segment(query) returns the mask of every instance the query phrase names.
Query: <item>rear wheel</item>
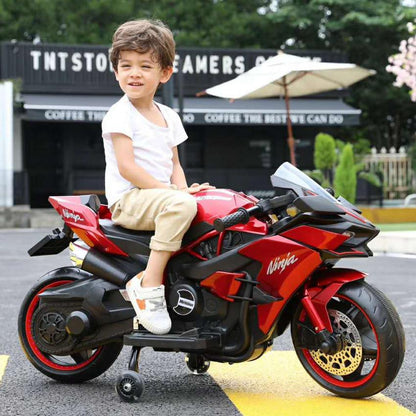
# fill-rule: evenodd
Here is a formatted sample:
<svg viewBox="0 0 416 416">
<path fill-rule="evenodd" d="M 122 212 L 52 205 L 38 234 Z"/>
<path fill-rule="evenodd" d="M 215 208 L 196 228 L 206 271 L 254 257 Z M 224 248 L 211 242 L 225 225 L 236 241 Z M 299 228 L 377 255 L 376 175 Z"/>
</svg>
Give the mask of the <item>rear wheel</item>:
<svg viewBox="0 0 416 416">
<path fill-rule="evenodd" d="M 122 343 L 111 343 L 92 349 L 88 349 L 64 356 L 46 353 L 44 343 L 64 343 L 69 342 L 67 333 L 65 329 L 65 316 L 58 310 L 49 311 L 40 317 L 36 314 L 39 304 L 39 295 L 46 290 L 72 283 L 82 277 L 77 269 L 69 268 L 63 268 L 51 272 L 42 277 L 30 290 L 23 301 L 19 314 L 18 325 L 19 338 L 23 349 L 30 362 L 40 371 L 49 377 L 62 382 L 71 383 L 81 382 L 95 378 L 107 370 L 117 358 L 122 348 Z M 33 331 L 34 324 L 38 326 L 38 330 L 42 337 L 43 344 L 36 340 Z"/>
<path fill-rule="evenodd" d="M 389 385 L 395 378 L 400 368 L 404 357 L 405 345 L 404 331 L 399 317 L 394 307 L 383 293 L 363 281 L 344 285 L 330 301 L 327 306 L 334 333 L 340 336 L 341 350 L 334 354 L 326 354 L 318 349 L 308 349 L 305 342 L 312 330 L 312 326 L 301 304 L 299 306 L 292 320 L 292 338 L 298 356 L 306 371 L 321 385 L 328 390 L 340 396 L 351 398 L 360 398 L 370 396 L 379 392 Z"/>
</svg>

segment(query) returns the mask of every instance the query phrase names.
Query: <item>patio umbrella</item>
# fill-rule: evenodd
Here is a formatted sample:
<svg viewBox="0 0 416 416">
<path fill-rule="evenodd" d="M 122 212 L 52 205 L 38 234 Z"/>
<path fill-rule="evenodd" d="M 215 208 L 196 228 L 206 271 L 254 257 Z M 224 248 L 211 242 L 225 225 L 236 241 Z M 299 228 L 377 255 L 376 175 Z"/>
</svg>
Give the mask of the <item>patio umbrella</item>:
<svg viewBox="0 0 416 416">
<path fill-rule="evenodd" d="M 332 90 L 345 88 L 371 75 L 375 74 L 375 70 L 370 70 L 348 63 L 317 62 L 309 59 L 279 52 L 276 56 L 271 57 L 264 62 L 231 80 L 207 89 L 202 93 L 229 99 L 249 99 L 281 96 L 285 98 L 287 117 L 288 141 L 291 163 L 296 166 L 295 153 L 295 144 L 290 116 L 290 107 L 289 98 L 303 96 Z"/>
</svg>

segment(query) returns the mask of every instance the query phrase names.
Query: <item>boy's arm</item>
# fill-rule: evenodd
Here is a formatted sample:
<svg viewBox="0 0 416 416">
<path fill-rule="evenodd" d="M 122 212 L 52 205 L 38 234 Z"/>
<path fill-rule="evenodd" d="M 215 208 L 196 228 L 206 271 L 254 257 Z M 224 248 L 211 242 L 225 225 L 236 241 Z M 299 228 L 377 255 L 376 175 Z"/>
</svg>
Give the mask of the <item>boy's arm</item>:
<svg viewBox="0 0 416 416">
<path fill-rule="evenodd" d="M 179 160 L 178 151 L 176 145 L 173 149 L 173 159 L 172 157 L 173 165 L 173 173 L 171 179 L 172 184 L 176 185 L 179 190 L 184 191 L 188 193 L 193 194 L 206 189 L 214 189 L 215 187 L 210 185 L 206 183 L 201 184 L 195 183 L 188 187 L 185 175 L 182 167 Z"/>
<path fill-rule="evenodd" d="M 118 133 L 113 133 L 111 137 L 113 144 L 118 167 L 121 176 L 139 188 L 145 189 L 152 188 L 169 188 L 169 185 L 161 182 L 156 179 L 145 170 L 136 164 L 134 158 L 134 153 L 132 141 L 128 136 Z"/>
<path fill-rule="evenodd" d="M 173 164 L 173 170 L 171 178 L 172 185 L 176 185 L 179 190 L 186 190 L 188 187 L 185 175 L 179 159 L 178 151 L 177 146 L 176 146 L 172 148 L 173 154 L 172 160 Z"/>
</svg>

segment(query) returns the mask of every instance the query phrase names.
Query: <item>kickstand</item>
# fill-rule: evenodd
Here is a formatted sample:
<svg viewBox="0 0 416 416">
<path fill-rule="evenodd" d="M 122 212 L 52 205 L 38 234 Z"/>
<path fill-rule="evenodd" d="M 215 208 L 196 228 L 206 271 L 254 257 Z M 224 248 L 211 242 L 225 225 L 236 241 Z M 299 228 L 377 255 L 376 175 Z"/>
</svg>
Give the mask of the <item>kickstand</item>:
<svg viewBox="0 0 416 416">
<path fill-rule="evenodd" d="M 139 372 L 139 359 L 141 348 L 142 347 L 133 346 L 132 349 L 130 358 L 129 363 L 129 370 Z"/>
</svg>

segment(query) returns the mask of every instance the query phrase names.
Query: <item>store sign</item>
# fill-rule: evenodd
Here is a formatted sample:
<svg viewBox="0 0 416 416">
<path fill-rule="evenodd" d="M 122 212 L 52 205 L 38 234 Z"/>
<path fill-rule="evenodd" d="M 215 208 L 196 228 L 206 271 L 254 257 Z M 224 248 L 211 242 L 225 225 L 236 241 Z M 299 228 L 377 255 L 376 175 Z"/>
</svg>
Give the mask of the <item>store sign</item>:
<svg viewBox="0 0 416 416">
<path fill-rule="evenodd" d="M 114 72 L 108 53 L 98 52 L 75 52 L 69 53 L 65 51 L 44 51 L 32 48 L 29 52 L 32 71 L 57 72 L 68 73 L 73 72 L 77 73 L 82 71 L 91 73 L 96 72 L 102 73 L 107 71 Z M 173 66 L 174 73 L 178 73 L 181 68 L 182 74 L 237 75 L 243 73 L 246 69 L 246 57 L 242 55 L 233 56 L 225 54 L 203 54 L 187 53 L 185 54 L 176 54 Z M 260 55 L 255 58 L 255 66 L 265 61 L 266 57 L 264 55 Z"/>
<path fill-rule="evenodd" d="M 58 72 L 79 72 L 83 71 L 88 72 L 103 72 L 108 71 L 112 72 L 112 66 L 109 59 L 108 54 L 101 52 L 97 53 L 93 52 L 74 52 L 70 54 L 65 51 L 44 51 L 36 49 L 29 50 L 29 52 L 31 59 L 31 67 L 33 71 Z"/>
<path fill-rule="evenodd" d="M 182 118 L 185 125 L 247 125 L 252 126 L 259 125 L 287 125 L 287 115 L 277 113 L 227 112 L 199 112 L 185 111 Z M 38 110 L 28 109 L 25 114 L 25 119 L 29 120 L 63 122 L 73 121 L 78 122 L 101 122 L 107 111 L 97 110 L 70 110 L 54 109 L 50 109 Z M 306 126 L 316 126 L 320 125 L 333 126 L 357 125 L 359 118 L 359 114 L 341 114 L 311 113 L 307 114 L 301 113 L 292 113 L 291 120 L 293 125 Z"/>
<path fill-rule="evenodd" d="M 100 123 L 104 117 L 107 111 L 95 110 L 68 110 L 56 109 L 50 108 L 52 109 L 29 109 L 25 111 L 24 118 L 25 120 L 38 121 L 66 122 L 85 122 Z"/>
<path fill-rule="evenodd" d="M 106 111 L 77 110 L 61 110 L 51 109 L 43 112 L 43 116 L 44 120 L 53 121 L 71 121 L 94 122 L 101 122 L 105 115 Z"/>
<path fill-rule="evenodd" d="M 120 92 L 109 57 L 109 46 L 71 45 L 41 44 L 37 45 L 30 43 L 1 43 L 0 52 L 0 78 L 19 78 L 23 80 L 22 93 L 68 93 L 75 94 L 79 93 L 116 94 Z M 268 58 L 276 54 L 275 50 L 260 50 L 201 48 L 178 48 L 173 65 L 174 73 L 173 81 L 176 96 L 179 84 L 183 85 L 184 96 L 193 96 L 198 92 L 232 78 L 263 62 Z M 343 54 L 327 52 L 292 51 L 297 55 L 306 56 L 318 61 L 331 61 L 342 62 L 346 60 Z"/>
<path fill-rule="evenodd" d="M 215 125 L 287 125 L 287 116 L 284 114 L 269 113 L 221 112 L 198 113 L 190 112 L 185 112 L 183 116 L 183 120 L 185 124 L 206 125 L 208 124 Z M 359 115 L 355 114 L 333 114 L 317 113 L 303 114 L 293 113 L 290 117 L 293 125 L 313 126 L 318 125 L 338 126 L 345 125 L 357 125 Z"/>
</svg>

